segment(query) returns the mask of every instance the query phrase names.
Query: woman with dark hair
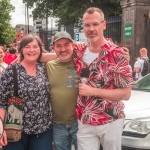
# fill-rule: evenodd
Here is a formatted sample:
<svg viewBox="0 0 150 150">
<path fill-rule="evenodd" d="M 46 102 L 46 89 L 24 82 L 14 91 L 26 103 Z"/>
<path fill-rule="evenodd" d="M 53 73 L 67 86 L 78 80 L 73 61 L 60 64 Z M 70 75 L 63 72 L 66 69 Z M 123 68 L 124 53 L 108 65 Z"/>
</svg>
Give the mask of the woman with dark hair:
<svg viewBox="0 0 150 150">
<path fill-rule="evenodd" d="M 52 132 L 51 113 L 51 109 L 49 103 L 49 96 L 50 86 L 47 77 L 44 64 L 39 62 L 42 52 L 42 43 L 39 37 L 30 34 L 23 37 L 20 43 L 19 52 L 21 61 L 15 65 L 17 71 L 18 87 L 18 94 L 23 100 L 23 125 L 22 136 L 20 140 L 16 142 L 7 142 L 7 136 L 5 130 L 3 136 L 0 140 L 0 145 L 3 146 L 3 150 L 28 150 L 43 150 L 52 150 Z M 13 79 L 13 75 L 12 64 L 6 68 L 6 70 L 2 75 L 0 81 L 1 96 L 0 103 L 0 116 L 4 121 L 6 110 L 7 102 L 8 98 L 12 97 L 14 89 Z"/>
</svg>

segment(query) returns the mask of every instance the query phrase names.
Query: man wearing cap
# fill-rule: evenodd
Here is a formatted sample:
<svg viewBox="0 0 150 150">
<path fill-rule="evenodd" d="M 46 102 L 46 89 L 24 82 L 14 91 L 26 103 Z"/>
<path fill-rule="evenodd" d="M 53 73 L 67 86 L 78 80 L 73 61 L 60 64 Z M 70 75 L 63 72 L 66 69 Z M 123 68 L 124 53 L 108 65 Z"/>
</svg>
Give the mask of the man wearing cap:
<svg viewBox="0 0 150 150">
<path fill-rule="evenodd" d="M 51 98 L 50 96 L 50 101 L 52 109 L 53 132 L 53 137 L 55 148 L 57 150 L 71 150 L 72 144 L 74 144 L 75 150 L 77 150 L 77 139 L 76 135 L 78 128 L 78 124 L 75 115 L 78 91 L 78 78 L 73 60 L 72 61 L 73 48 L 74 48 L 72 40 L 70 35 L 66 32 L 57 32 L 54 37 L 54 50 L 58 58 L 52 61 L 49 61 L 46 66 L 48 78 L 51 86 L 50 92 Z"/>
<path fill-rule="evenodd" d="M 75 112 L 77 100 L 78 90 L 78 75 L 77 77 L 75 66 L 73 61 L 72 60 L 72 55 L 73 57 L 75 62 L 80 66 L 78 62 L 80 62 L 82 58 L 80 59 L 76 59 L 82 56 L 84 51 L 87 47 L 83 48 L 80 52 L 74 51 L 73 53 L 74 45 L 70 36 L 67 32 L 57 32 L 54 37 L 54 50 L 58 58 L 55 60 L 48 62 L 46 66 L 48 77 L 51 87 L 50 91 L 51 95 L 51 101 L 53 121 L 53 138 L 55 145 L 56 150 L 71 150 L 71 148 L 72 142 L 75 146 L 75 150 L 77 150 L 77 140 L 76 135 L 78 128 L 78 124 L 75 117 Z M 52 60 L 52 55 L 56 55 L 51 53 L 45 53 L 47 54 L 42 54 L 42 58 L 41 60 L 42 62 L 46 62 L 50 60 Z M 129 55 L 128 50 L 125 54 L 124 52 L 125 57 L 129 60 Z M 81 73 L 81 69 L 76 66 L 78 68 L 77 71 Z"/>
</svg>

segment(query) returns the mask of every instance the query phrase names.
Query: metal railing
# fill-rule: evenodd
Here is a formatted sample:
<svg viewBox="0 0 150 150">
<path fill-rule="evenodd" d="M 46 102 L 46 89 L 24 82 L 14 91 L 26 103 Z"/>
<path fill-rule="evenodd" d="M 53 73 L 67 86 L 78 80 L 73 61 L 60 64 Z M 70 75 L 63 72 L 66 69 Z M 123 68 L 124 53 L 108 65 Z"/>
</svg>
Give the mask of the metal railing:
<svg viewBox="0 0 150 150">
<path fill-rule="evenodd" d="M 107 38 L 111 38 L 113 41 L 114 42 L 118 44 L 122 43 L 121 42 L 121 15 L 116 15 L 114 16 L 110 16 L 106 18 L 106 22 L 107 22 L 106 26 L 106 30 L 104 32 L 104 36 Z"/>
</svg>

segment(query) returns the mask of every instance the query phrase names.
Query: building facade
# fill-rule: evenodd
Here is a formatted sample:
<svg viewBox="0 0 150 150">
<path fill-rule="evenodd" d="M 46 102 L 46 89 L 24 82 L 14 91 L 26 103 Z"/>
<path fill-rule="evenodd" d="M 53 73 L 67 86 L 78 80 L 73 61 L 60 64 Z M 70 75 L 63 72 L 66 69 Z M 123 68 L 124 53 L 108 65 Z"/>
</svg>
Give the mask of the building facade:
<svg viewBox="0 0 150 150">
<path fill-rule="evenodd" d="M 47 27 L 47 23 L 46 19 L 35 19 L 37 20 L 33 20 L 34 30 L 34 34 L 40 35 L 39 34 L 39 29 L 46 29 Z"/>
</svg>

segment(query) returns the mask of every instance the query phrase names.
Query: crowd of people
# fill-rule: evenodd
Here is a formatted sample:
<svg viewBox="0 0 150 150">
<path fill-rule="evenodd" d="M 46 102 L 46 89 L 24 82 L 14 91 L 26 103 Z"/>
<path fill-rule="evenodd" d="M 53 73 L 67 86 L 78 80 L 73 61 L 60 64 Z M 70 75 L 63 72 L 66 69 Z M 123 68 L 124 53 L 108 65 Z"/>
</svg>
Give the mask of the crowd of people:
<svg viewBox="0 0 150 150">
<path fill-rule="evenodd" d="M 4 72 L 5 68 L 9 65 L 16 59 L 18 55 L 18 51 L 17 51 L 16 47 L 10 46 L 7 50 L 4 46 L 0 46 L 0 75 Z"/>
<path fill-rule="evenodd" d="M 19 58 L 19 62 L 14 64 L 17 68 L 18 90 L 19 97 L 23 98 L 23 125 L 22 136 L 20 140 L 16 142 L 8 142 L 5 130 L 2 137 L 0 140 L 0 145 L 3 146 L 3 150 L 52 150 L 54 145 L 54 150 L 71 150 L 73 144 L 75 149 L 76 150 L 99 150 L 101 144 L 104 150 L 121 150 L 121 139 L 125 114 L 123 100 L 128 100 L 130 97 L 133 81 L 131 68 L 129 64 L 129 53 L 127 48 L 122 48 L 113 43 L 113 41 L 104 37 L 104 31 L 106 28 L 106 23 L 104 13 L 98 8 L 94 7 L 90 7 L 83 13 L 83 29 L 86 36 L 90 42 L 82 44 L 75 43 L 69 34 L 63 31 L 57 32 L 54 36 L 53 47 L 54 53 L 48 53 L 44 50 L 43 45 L 39 37 L 34 35 L 29 34 L 23 37 L 19 44 L 17 51 L 11 46 L 9 50 L 9 54 L 7 54 L 3 47 L 0 46 L 0 91 L 0 116 L 4 122 L 6 113 L 7 101 L 9 97 L 13 96 L 13 74 L 11 62 L 14 61 L 7 56 L 11 55 L 13 59 Z M 134 70 L 136 73 L 136 78 L 139 77 L 142 58 L 148 59 L 146 49 L 140 49 L 140 60 L 137 60 L 134 66 Z M 85 84 L 84 80 L 88 80 Z"/>
</svg>

